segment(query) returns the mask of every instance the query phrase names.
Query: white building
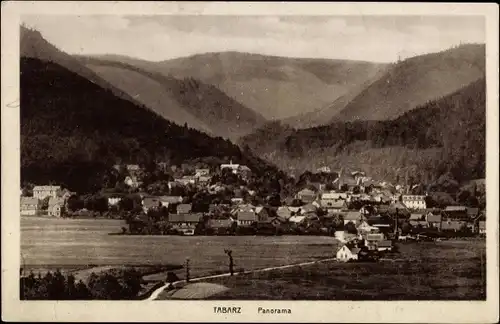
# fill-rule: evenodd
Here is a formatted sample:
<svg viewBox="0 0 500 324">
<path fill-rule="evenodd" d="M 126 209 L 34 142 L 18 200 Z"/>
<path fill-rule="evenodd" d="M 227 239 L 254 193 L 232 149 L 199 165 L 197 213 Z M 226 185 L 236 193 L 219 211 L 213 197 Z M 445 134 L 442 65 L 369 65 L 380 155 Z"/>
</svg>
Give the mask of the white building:
<svg viewBox="0 0 500 324">
<path fill-rule="evenodd" d="M 337 251 L 336 255 L 336 259 L 339 261 L 346 262 L 350 260 L 357 260 L 358 258 L 358 254 L 360 250 L 359 248 L 350 248 L 345 245 L 344 245 Z"/>
<path fill-rule="evenodd" d="M 33 189 L 33 197 L 38 198 L 36 199 L 42 200 L 47 197 L 50 197 L 57 198 L 61 190 L 61 186 L 35 186 Z"/>
<path fill-rule="evenodd" d="M 405 206 L 410 209 L 425 209 L 427 208 L 425 200 L 426 195 L 403 195 L 402 197 L 402 201 Z"/>
</svg>

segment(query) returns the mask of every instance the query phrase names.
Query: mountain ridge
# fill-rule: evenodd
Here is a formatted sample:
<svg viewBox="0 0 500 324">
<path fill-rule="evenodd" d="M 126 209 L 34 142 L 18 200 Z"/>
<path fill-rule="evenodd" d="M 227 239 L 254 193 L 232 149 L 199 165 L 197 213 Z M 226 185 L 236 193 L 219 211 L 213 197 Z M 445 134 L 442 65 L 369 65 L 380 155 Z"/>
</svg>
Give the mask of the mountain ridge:
<svg viewBox="0 0 500 324">
<path fill-rule="evenodd" d="M 134 65 L 146 71 L 155 72 L 181 79 L 192 77 L 202 82 L 216 86 L 230 97 L 258 113 L 268 120 L 285 118 L 316 109 L 320 106 L 331 102 L 347 92 L 351 87 L 361 84 L 367 76 L 375 74 L 387 64 L 361 61 L 291 58 L 230 51 L 228 52 L 215 52 L 155 62 L 114 55 L 107 55 L 103 57 Z"/>
</svg>

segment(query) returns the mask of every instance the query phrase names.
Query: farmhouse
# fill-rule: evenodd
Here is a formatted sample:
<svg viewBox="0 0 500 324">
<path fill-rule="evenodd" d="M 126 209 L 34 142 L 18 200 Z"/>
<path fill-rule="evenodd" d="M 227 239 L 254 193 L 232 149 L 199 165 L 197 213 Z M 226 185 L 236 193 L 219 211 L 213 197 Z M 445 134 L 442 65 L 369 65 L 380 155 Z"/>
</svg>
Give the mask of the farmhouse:
<svg viewBox="0 0 500 324">
<path fill-rule="evenodd" d="M 425 196 L 423 195 L 403 195 L 402 197 L 402 201 L 404 205 L 410 209 L 426 209 L 427 207 L 426 208 Z"/>
<path fill-rule="evenodd" d="M 36 199 L 42 200 L 47 197 L 51 197 L 55 198 L 59 196 L 61 190 L 61 186 L 35 186 L 33 189 L 33 197 L 38 198 Z"/>
<path fill-rule="evenodd" d="M 64 205 L 65 203 L 63 199 L 58 197 L 59 198 L 55 198 L 51 197 L 49 200 L 48 205 L 48 215 L 50 216 L 57 217 L 61 217 L 64 212 Z"/>
<path fill-rule="evenodd" d="M 37 214 L 39 209 L 39 199 L 34 197 L 21 197 L 21 203 L 20 207 L 21 215 L 24 216 L 33 216 Z"/>
<path fill-rule="evenodd" d="M 339 261 L 346 262 L 350 260 L 357 260 L 358 258 L 358 254 L 360 250 L 359 248 L 350 248 L 346 246 L 348 245 L 343 245 L 336 253 L 336 259 Z"/>
</svg>

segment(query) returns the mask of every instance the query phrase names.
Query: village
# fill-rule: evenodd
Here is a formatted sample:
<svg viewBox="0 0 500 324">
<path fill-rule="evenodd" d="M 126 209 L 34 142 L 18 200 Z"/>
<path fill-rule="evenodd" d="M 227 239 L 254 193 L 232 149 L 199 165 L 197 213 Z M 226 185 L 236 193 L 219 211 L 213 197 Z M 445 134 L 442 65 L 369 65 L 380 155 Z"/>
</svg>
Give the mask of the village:
<svg viewBox="0 0 500 324">
<path fill-rule="evenodd" d="M 97 197 L 81 197 L 75 192 L 57 185 L 45 185 L 21 190 L 21 216 L 80 218 L 104 217 L 125 219 L 128 225 L 118 234 L 163 235 L 314 235 L 333 236 L 342 243 L 336 254 L 338 260 L 344 261 L 359 260 L 376 260 L 380 253 L 395 251 L 395 241 L 422 240 L 439 240 L 451 237 L 480 236 L 486 234 L 484 210 L 460 205 L 451 205 L 444 208 L 428 208 L 426 194 L 414 194 L 411 187 L 375 181 L 358 170 L 347 174 L 340 171 L 334 181 L 323 183 L 308 182 L 293 195 L 281 199 L 275 196 L 259 197 L 259 193 L 245 185 L 252 175 L 252 170 L 245 165 L 230 163 L 222 164 L 216 169 L 200 168 L 176 170 L 174 179 L 163 184 L 166 188 L 155 188 L 159 183 L 149 185 L 146 192 L 141 181 L 144 171 L 139 165 L 116 165 L 112 168 L 122 175 L 125 192 L 103 192 Z M 326 166 L 315 172 L 320 175 L 329 175 L 333 172 Z M 154 191 L 163 191 L 170 195 L 154 195 Z"/>
</svg>

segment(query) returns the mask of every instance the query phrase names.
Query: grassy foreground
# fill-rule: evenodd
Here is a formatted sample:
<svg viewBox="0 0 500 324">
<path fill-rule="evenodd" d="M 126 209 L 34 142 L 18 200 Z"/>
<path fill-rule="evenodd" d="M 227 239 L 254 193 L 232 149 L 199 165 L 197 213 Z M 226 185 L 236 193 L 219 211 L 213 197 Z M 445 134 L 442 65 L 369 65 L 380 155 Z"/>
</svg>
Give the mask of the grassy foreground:
<svg viewBox="0 0 500 324">
<path fill-rule="evenodd" d="M 331 262 L 287 269 L 232 277 L 216 278 L 207 281 L 223 285 L 231 289 L 212 296 L 208 299 L 265 300 L 410 300 L 486 300 L 486 259 L 485 245 L 484 241 L 453 241 L 400 244 L 400 254 L 394 260 L 382 261 L 378 263 L 343 263 Z"/>
</svg>

